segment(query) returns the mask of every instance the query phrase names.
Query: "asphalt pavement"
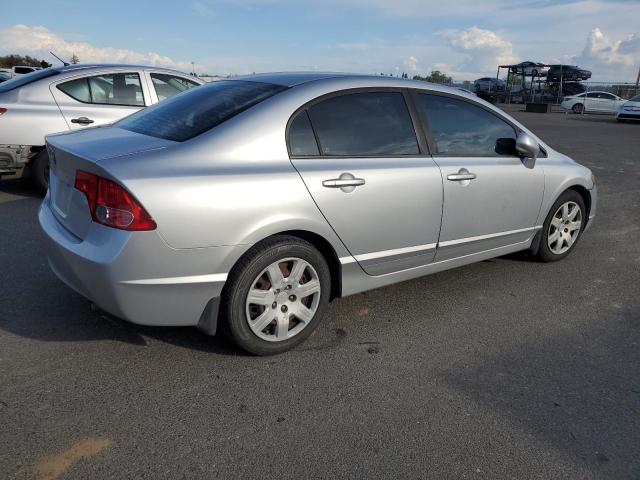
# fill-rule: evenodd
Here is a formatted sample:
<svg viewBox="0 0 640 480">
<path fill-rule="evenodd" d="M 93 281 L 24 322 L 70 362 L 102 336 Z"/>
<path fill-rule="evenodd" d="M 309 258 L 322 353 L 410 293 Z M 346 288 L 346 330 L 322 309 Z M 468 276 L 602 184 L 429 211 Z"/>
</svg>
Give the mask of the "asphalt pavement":
<svg viewBox="0 0 640 480">
<path fill-rule="evenodd" d="M 555 264 L 536 263 L 515 254 L 334 301 L 323 324 L 302 347 L 277 357 L 257 358 L 244 355 L 222 338 L 209 338 L 192 329 L 140 327 L 107 317 L 55 278 L 48 268 L 36 214 L 41 200 L 26 182 L 0 182 L 0 478 L 76 479 L 307 478 L 640 479 L 640 124 L 617 124 L 608 117 L 513 112 L 515 116 L 555 148 L 591 168 L 598 177 L 599 201 L 596 223 L 568 258 Z"/>
</svg>

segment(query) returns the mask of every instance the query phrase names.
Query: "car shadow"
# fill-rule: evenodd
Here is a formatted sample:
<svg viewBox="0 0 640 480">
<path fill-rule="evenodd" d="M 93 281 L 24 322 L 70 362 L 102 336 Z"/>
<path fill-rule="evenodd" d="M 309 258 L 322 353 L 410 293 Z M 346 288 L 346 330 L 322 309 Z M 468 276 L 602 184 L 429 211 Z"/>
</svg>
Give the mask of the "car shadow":
<svg viewBox="0 0 640 480">
<path fill-rule="evenodd" d="M 3 294 L 0 298 L 0 329 L 18 336 L 48 342 L 68 342 L 110 340 L 141 346 L 147 345 L 147 339 L 151 338 L 181 347 L 228 355 L 237 355 L 241 352 L 221 336 L 210 337 L 193 328 L 153 327 L 135 325 L 115 318 L 99 310 L 92 309 L 90 302 L 63 284 L 51 271 L 47 263 L 43 235 L 37 222 L 37 212 L 42 199 L 37 192 L 23 181 L 1 183 L 0 188 L 0 238 L 3 244 L 0 250 L 0 264 Z"/>
</svg>

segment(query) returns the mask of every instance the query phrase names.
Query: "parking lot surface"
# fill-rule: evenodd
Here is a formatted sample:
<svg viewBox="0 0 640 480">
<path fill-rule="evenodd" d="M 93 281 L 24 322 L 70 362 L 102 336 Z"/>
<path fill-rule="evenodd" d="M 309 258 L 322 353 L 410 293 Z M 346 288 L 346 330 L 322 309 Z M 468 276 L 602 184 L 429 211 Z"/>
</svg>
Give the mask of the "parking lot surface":
<svg viewBox="0 0 640 480">
<path fill-rule="evenodd" d="M 209 338 L 192 329 L 140 327 L 107 317 L 55 278 L 48 268 L 36 216 L 41 199 L 25 183 L 0 182 L 0 271 L 0 478 L 94 479 L 113 478 L 398 478 L 640 479 L 640 125 L 617 124 L 609 117 L 523 113 L 512 107 L 515 116 L 555 148 L 591 168 L 598 178 L 599 202 L 595 226 L 583 236 L 575 252 L 560 263 L 542 264 L 511 255 L 334 301 L 323 324 L 300 349 L 268 359 L 246 356 L 220 338 Z"/>
</svg>

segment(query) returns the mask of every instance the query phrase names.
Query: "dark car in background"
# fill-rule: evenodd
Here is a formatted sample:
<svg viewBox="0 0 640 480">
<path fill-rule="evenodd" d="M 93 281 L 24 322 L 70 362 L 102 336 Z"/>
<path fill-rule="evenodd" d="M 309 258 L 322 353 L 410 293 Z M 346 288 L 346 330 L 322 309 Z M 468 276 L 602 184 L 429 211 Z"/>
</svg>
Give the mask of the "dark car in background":
<svg viewBox="0 0 640 480">
<path fill-rule="evenodd" d="M 499 92 L 504 92 L 506 89 L 506 82 L 498 78 L 492 77 L 484 77 L 474 81 L 474 89 L 475 93 L 482 92 L 482 93 Z"/>
<path fill-rule="evenodd" d="M 547 74 L 547 80 L 550 82 L 556 82 L 561 80 L 566 81 L 572 81 L 587 80 L 592 77 L 592 72 L 588 70 L 582 69 L 577 66 L 565 65 L 551 65 Z"/>
</svg>

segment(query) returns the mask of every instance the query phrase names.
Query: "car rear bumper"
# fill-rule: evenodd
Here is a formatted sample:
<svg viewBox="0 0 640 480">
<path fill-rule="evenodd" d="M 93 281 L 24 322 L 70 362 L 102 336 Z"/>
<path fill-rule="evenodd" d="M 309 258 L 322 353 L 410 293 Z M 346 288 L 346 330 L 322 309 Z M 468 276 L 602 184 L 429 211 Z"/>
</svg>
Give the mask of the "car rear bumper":
<svg viewBox="0 0 640 480">
<path fill-rule="evenodd" d="M 93 224 L 85 239 L 81 239 L 73 235 L 60 224 L 53 214 L 47 195 L 39 211 L 39 222 L 46 235 L 48 261 L 52 270 L 62 281 L 101 308 L 115 316 L 137 324 L 161 326 L 195 326 L 204 323 L 208 333 L 214 333 L 217 316 L 217 302 L 227 277 L 227 272 L 233 262 L 248 246 L 189 249 L 175 249 L 168 246 L 156 231 L 142 232 L 128 232 Z"/>
</svg>

